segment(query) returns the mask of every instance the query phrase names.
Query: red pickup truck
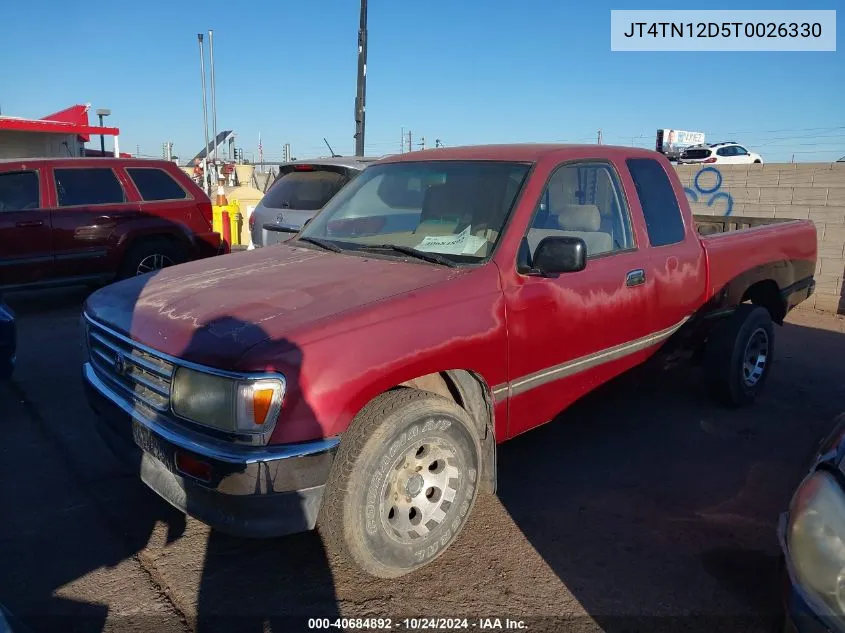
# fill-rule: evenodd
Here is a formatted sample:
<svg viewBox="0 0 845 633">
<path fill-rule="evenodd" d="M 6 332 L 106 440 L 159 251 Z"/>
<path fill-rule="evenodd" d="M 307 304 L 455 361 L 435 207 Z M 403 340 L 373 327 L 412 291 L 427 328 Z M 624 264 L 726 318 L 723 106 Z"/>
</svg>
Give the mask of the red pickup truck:
<svg viewBox="0 0 845 633">
<path fill-rule="evenodd" d="M 496 491 L 496 445 L 548 421 L 582 395 L 657 354 L 693 353 L 702 360 L 715 395 L 730 406 L 749 404 L 765 383 L 774 350 L 773 325 L 813 292 L 817 237 L 811 221 L 693 217 L 678 177 L 665 157 L 653 151 L 606 146 L 517 145 L 436 149 L 393 156 L 375 162 L 341 190 L 303 230 L 276 246 L 227 256 L 225 269 L 212 259 L 163 270 L 157 276 L 123 281 L 90 295 L 83 311 L 88 354 L 82 374 L 104 438 L 127 459 L 136 459 L 143 480 L 171 504 L 222 531 L 245 536 L 271 536 L 318 527 L 328 548 L 378 577 L 397 577 L 434 560 L 454 541 L 481 490 Z"/>
<path fill-rule="evenodd" d="M 113 158 L 0 159 L 0 289 L 17 289 L 76 284 L 101 284 L 187 261 L 228 252 L 228 246 L 212 228 L 212 206 L 208 196 L 180 169 L 170 161 Z"/>
</svg>

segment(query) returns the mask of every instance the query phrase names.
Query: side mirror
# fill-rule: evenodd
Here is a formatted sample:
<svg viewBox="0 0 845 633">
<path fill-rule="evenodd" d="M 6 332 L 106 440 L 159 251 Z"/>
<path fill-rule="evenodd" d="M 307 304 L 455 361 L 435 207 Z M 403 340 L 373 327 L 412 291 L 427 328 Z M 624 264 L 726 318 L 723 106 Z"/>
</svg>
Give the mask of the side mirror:
<svg viewBox="0 0 845 633">
<path fill-rule="evenodd" d="M 587 248 L 584 239 L 568 236 L 548 236 L 541 240 L 533 256 L 532 274 L 539 275 L 549 275 L 582 271 L 586 266 Z"/>
</svg>

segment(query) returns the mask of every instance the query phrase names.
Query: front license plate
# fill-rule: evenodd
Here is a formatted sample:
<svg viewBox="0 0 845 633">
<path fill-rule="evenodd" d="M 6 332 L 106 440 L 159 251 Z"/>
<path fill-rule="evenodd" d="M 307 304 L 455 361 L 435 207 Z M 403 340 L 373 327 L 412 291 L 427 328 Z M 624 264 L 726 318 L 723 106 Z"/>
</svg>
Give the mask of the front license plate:
<svg viewBox="0 0 845 633">
<path fill-rule="evenodd" d="M 169 471 L 174 472 L 174 467 L 172 453 L 166 450 L 153 434 L 147 429 L 137 424 L 133 424 L 133 437 L 136 444 L 145 452 L 164 464 Z"/>
</svg>

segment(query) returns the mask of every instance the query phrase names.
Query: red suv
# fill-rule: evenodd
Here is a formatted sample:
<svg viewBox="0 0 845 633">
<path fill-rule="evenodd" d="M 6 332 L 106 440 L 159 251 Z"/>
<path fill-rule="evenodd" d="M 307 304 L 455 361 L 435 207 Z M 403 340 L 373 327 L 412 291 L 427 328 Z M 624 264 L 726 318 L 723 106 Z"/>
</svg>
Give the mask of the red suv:
<svg viewBox="0 0 845 633">
<path fill-rule="evenodd" d="M 188 261 L 229 252 L 229 247 L 212 228 L 212 205 L 208 196 L 174 163 L 161 160 L 106 158 L 43 158 L 0 160 L 0 289 L 11 289 L 89 283 L 105 283 Z"/>
</svg>

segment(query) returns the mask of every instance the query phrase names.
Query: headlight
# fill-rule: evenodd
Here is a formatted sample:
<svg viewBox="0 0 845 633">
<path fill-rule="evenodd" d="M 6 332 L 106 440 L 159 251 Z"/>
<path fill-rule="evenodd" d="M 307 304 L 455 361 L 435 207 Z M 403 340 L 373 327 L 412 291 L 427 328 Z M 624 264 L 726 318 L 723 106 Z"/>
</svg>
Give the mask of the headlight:
<svg viewBox="0 0 845 633">
<path fill-rule="evenodd" d="M 802 586 L 817 597 L 837 615 L 845 615 L 845 496 L 837 481 L 831 474 L 821 471 L 806 479 L 797 490 L 790 508 L 787 532 L 787 545 L 796 574 Z"/>
<path fill-rule="evenodd" d="M 285 392 L 285 380 L 281 375 L 273 377 L 262 376 L 254 378 L 231 378 L 180 367 L 174 375 L 171 392 L 171 407 L 176 414 L 196 423 L 235 433 L 262 433 L 272 428 L 280 411 Z"/>
</svg>

